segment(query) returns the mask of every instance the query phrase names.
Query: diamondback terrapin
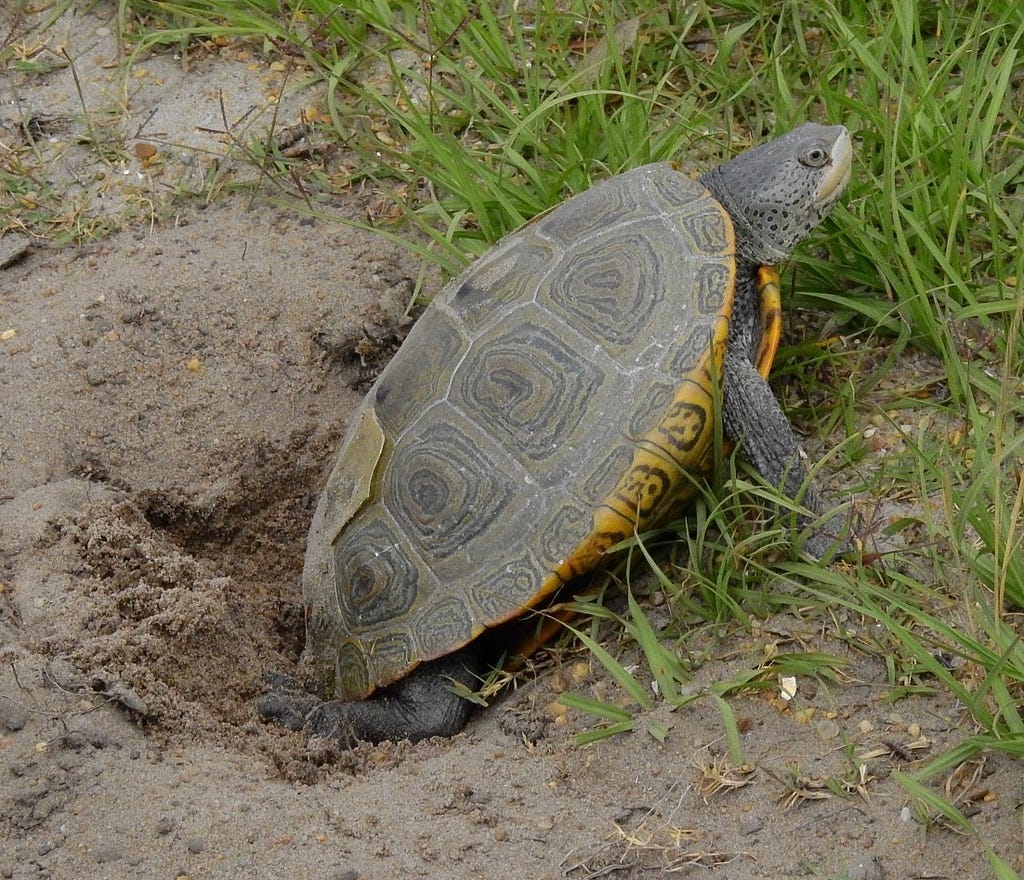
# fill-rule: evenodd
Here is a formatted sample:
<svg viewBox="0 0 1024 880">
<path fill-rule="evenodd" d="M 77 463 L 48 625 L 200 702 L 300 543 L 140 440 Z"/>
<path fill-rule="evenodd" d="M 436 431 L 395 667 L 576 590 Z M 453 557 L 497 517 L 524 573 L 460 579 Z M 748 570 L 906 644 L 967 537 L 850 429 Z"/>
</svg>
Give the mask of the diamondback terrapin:
<svg viewBox="0 0 1024 880">
<path fill-rule="evenodd" d="M 712 465 L 715 400 L 721 400 L 723 432 L 764 478 L 794 498 L 807 480 L 797 440 L 766 380 L 779 339 L 779 277 L 774 267 L 827 215 L 849 181 L 852 149 L 846 128 L 806 124 L 693 179 L 669 163 L 647 165 L 606 180 L 508 235 L 435 298 L 355 413 L 312 522 L 303 577 L 307 631 L 306 657 L 321 697 L 273 692 L 260 701 L 263 716 L 345 740 L 416 739 L 461 730 L 471 705 L 451 692 L 450 679 L 472 686 L 487 650 L 505 641 L 506 624 L 547 603 L 567 582 L 607 562 L 606 550 L 635 532 L 665 522 L 693 492 L 687 474 L 706 473 Z M 838 537 L 827 526 L 810 536 L 803 548 L 817 558 L 834 548 Z M 806 490 L 802 501 L 813 511 L 817 500 Z"/>
</svg>

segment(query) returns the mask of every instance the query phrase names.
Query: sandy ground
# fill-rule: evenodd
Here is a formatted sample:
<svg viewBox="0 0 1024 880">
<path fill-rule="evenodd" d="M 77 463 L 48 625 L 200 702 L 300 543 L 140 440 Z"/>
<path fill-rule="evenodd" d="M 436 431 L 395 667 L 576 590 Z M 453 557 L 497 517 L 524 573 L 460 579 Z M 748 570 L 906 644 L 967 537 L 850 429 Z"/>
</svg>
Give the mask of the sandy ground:
<svg viewBox="0 0 1024 880">
<path fill-rule="evenodd" d="M 891 769 L 911 769 L 970 732 L 962 711 L 943 697 L 885 703 L 885 669 L 822 632 L 819 621 L 780 618 L 710 646 L 694 685 L 724 680 L 766 650 L 802 645 L 848 659 L 844 683 L 801 681 L 797 699 L 785 704 L 774 692 L 732 699 L 743 733 L 744 765 L 730 766 L 718 711 L 704 700 L 665 717 L 664 743 L 641 731 L 578 748 L 570 739 L 587 721 L 549 708 L 565 685 L 585 693 L 612 693 L 612 686 L 580 651 L 550 657 L 452 740 L 327 752 L 258 720 L 253 703 L 263 670 L 294 668 L 302 645 L 299 574 L 311 510 L 366 374 L 359 355 L 390 350 L 421 265 L 397 246 L 367 234 L 225 192 L 209 206 L 166 198 L 173 187 L 200 182 L 223 149 L 223 117 L 266 125 L 267 59 L 211 52 L 186 70 L 169 54 L 125 70 L 101 63 L 118 57 L 109 5 L 86 16 L 64 18 L 43 35 L 16 21 L 24 39 L 64 45 L 76 61 L 87 107 L 120 106 L 120 159 L 112 161 L 73 143 L 86 127 L 69 69 L 14 75 L 0 88 L 5 150 L 25 149 L 21 121 L 45 115 L 52 130 L 35 148 L 61 186 L 81 194 L 93 217 L 136 209 L 140 218 L 125 231 L 76 248 L 9 235 L 0 242 L 0 332 L 0 436 L 0 878 L 428 878 L 653 876 L 902 878 L 991 876 L 977 841 L 917 820 Z M 962 768 L 948 788 L 987 840 L 1020 871 L 1023 786 L 1017 765 L 993 757 Z M 140 139 L 157 144 L 161 162 L 146 166 L 133 151 Z M 372 196 L 350 193 L 336 210 L 358 217 Z M 290 123 L 311 96 L 299 94 L 281 112 Z"/>
</svg>

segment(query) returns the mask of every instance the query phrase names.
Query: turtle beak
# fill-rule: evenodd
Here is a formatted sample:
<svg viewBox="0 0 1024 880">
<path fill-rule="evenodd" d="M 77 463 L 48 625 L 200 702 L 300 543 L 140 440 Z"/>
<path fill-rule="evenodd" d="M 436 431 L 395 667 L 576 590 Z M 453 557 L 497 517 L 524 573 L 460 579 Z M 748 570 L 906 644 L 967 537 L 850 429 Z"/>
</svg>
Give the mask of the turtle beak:
<svg viewBox="0 0 1024 880">
<path fill-rule="evenodd" d="M 839 197 L 850 180 L 852 160 L 852 143 L 846 128 L 842 126 L 837 126 L 838 132 L 831 151 L 832 158 L 818 192 L 817 197 L 818 202 L 829 204 Z"/>
</svg>

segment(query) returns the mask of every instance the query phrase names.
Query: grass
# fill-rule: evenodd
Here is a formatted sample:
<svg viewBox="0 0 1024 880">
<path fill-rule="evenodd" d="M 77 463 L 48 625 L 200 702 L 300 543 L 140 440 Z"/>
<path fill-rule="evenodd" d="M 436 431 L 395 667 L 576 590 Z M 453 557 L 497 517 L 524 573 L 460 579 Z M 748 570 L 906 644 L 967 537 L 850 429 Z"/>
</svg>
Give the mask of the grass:
<svg viewBox="0 0 1024 880">
<path fill-rule="evenodd" d="M 296 64 L 294 82 L 321 80 L 325 91 L 326 133 L 359 153 L 359 171 L 399 203 L 404 220 L 429 237 L 428 254 L 450 273 L 536 213 L 627 167 L 671 157 L 702 168 L 807 118 L 846 123 L 857 139 L 856 173 L 844 202 L 785 272 L 790 307 L 824 309 L 835 345 L 796 343 L 780 352 L 775 377 L 789 390 L 794 418 L 848 436 L 828 465 L 862 477 L 851 489 L 881 509 L 867 521 L 867 563 L 823 568 L 780 556 L 781 530 L 759 522 L 751 500 L 780 501 L 735 463 L 724 469 L 671 550 L 687 562 L 669 575 L 650 565 L 673 610 L 673 625 L 657 633 L 633 599 L 616 623 L 640 645 L 658 696 L 581 628 L 581 637 L 633 701 L 631 710 L 579 695 L 568 700 L 605 723 L 592 736 L 643 726 L 655 704 L 707 699 L 719 711 L 736 764 L 740 745 L 727 695 L 775 680 L 779 665 L 757 666 L 719 688 L 695 694 L 688 691 L 687 633 L 697 626 L 748 627 L 751 618 L 796 606 L 828 623 L 839 609 L 885 635 L 857 647 L 886 659 L 893 695 L 923 687 L 944 689 L 961 703 L 977 732 L 903 782 L 916 801 L 942 813 L 928 782 L 985 749 L 1024 757 L 1024 647 L 1018 637 L 1024 605 L 1022 388 L 1024 384 L 1024 128 L 1018 96 L 1024 85 L 1024 6 L 1014 0 L 981 0 L 968 4 L 738 0 L 724 3 L 540 2 L 513 15 L 490 3 L 357 0 L 341 5 L 325 0 L 120 0 L 125 46 L 139 56 L 167 45 L 185 54 L 210 39 L 247 40 Z M 308 172 L 268 151 L 258 160 L 278 188 Z M 896 532 L 917 536 L 897 555 L 871 555 Z M 882 451 L 868 449 L 863 415 L 894 443 Z M 815 675 L 831 674 L 833 661 L 810 655 L 802 660 Z M 919 370 L 901 369 L 919 349 L 931 354 Z M 317 187 L 301 188 L 307 210 L 328 212 L 307 194 Z M 900 510 L 886 510 L 887 499 L 906 499 Z M 1010 874 L 991 854 L 998 877 Z M 597 618 L 612 612 L 589 605 Z"/>
</svg>

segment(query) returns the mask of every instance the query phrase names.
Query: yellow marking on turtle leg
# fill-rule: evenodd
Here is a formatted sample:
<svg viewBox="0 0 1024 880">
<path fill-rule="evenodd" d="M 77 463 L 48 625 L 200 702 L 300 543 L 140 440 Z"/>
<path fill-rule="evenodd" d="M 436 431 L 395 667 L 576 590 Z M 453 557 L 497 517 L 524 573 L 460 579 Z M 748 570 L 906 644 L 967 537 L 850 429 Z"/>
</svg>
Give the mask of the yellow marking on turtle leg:
<svg viewBox="0 0 1024 880">
<path fill-rule="evenodd" d="M 763 265 L 758 268 L 757 277 L 758 292 L 761 300 L 761 333 L 755 360 L 755 365 L 759 373 L 767 380 L 779 345 L 781 333 L 781 279 L 775 266 Z"/>
</svg>

